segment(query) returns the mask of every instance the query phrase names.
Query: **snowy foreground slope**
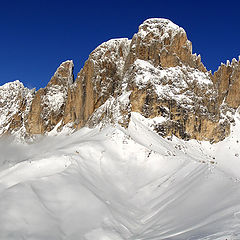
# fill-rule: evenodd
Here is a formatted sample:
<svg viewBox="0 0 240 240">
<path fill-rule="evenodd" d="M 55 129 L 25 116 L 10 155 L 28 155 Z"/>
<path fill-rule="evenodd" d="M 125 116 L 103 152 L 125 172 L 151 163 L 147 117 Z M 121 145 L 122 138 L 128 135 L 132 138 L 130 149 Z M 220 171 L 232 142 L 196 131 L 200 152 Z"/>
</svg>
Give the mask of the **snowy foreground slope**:
<svg viewBox="0 0 240 240">
<path fill-rule="evenodd" d="M 117 127 L 111 127 L 90 129 L 84 128 L 70 136 L 49 136 L 32 145 L 11 145 L 3 140 L 0 144 L 0 170 L 0 239 L 9 240 L 77 240 L 81 239 L 92 240 L 150 239 L 193 240 L 201 239 L 208 240 L 240 240 L 240 153 L 239 114 L 235 115 L 236 125 L 232 127 L 232 134 L 222 142 L 214 144 L 192 140 L 187 142 L 176 138 L 169 140 L 162 138 L 152 131 L 151 124 L 152 120 L 148 120 L 133 112 L 128 130 Z"/>
</svg>

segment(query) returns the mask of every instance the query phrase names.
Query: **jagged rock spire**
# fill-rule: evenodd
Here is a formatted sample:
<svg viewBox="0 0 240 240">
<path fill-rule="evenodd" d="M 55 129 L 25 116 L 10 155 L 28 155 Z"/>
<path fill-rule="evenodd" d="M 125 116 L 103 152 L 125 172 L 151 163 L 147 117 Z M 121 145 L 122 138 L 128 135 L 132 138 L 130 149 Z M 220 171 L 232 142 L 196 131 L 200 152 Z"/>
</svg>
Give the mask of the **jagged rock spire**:
<svg viewBox="0 0 240 240">
<path fill-rule="evenodd" d="M 49 83 L 51 85 L 66 85 L 66 84 L 70 85 L 72 84 L 74 80 L 73 71 L 74 65 L 72 60 L 68 60 L 62 63 L 61 64 L 56 71 L 54 75 L 51 79 Z"/>
</svg>

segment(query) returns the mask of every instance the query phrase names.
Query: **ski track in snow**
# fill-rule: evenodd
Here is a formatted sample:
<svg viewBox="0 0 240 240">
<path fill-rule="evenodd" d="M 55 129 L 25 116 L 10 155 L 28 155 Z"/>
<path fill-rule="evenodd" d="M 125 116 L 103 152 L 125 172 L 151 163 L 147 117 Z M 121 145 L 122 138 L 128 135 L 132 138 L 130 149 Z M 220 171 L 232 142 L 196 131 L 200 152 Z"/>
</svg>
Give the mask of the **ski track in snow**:
<svg viewBox="0 0 240 240">
<path fill-rule="evenodd" d="M 30 240 L 121 240 L 125 239 L 134 240 L 146 239 L 153 240 L 240 240 L 240 172 L 239 145 L 240 135 L 237 130 L 240 126 L 240 122 L 236 116 L 236 124 L 233 128 L 233 133 L 222 142 L 212 145 L 207 142 L 198 142 L 193 140 L 186 142 L 175 138 L 171 140 L 163 139 L 151 130 L 150 121 L 144 118 L 139 114 L 133 112 L 130 124 L 127 130 L 117 127 L 108 127 L 102 130 L 85 128 L 70 136 L 47 137 L 32 145 L 10 145 L 1 141 L 0 172 L 0 239 L 9 240 L 25 239 Z"/>
</svg>

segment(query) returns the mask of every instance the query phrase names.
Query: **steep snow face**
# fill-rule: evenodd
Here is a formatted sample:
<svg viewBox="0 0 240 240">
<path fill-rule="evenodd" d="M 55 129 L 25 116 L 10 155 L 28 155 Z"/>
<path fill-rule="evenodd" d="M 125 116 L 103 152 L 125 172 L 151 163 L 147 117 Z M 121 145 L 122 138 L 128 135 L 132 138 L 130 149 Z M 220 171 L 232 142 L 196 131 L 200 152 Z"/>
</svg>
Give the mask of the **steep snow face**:
<svg viewBox="0 0 240 240">
<path fill-rule="evenodd" d="M 0 135 L 1 135 L 7 132 L 11 133 L 14 135 L 16 131 L 20 132 L 18 133 L 26 131 L 24 124 L 25 118 L 29 112 L 30 111 L 30 107 L 33 96 L 34 96 L 35 90 L 29 90 L 29 89 L 24 87 L 24 86 L 20 81 L 16 80 L 16 81 L 4 84 L 3 86 L 0 86 Z M 14 115 L 18 115 L 23 124 L 19 127 L 22 129 L 16 128 L 18 129 L 13 129 L 13 132 L 8 132 L 11 131 L 10 126 L 13 120 Z M 22 136 L 20 135 L 22 134 L 18 134 L 17 138 Z"/>
<path fill-rule="evenodd" d="M 162 138 L 152 131 L 152 123 L 162 121 L 158 118 L 149 120 L 143 117 L 138 113 L 132 113 L 131 121 L 127 130 L 117 126 L 100 129 L 90 129 L 84 128 L 69 137 L 60 136 L 44 138 L 37 143 L 28 146 L 12 145 L 0 142 L 0 171 L 0 238 L 8 240 L 28 239 L 45 240 L 76 240 L 80 239 L 91 240 L 108 239 L 114 240 L 133 239 L 198 240 L 218 240 L 227 239 L 236 240 L 240 239 L 239 220 L 240 206 L 239 202 L 240 192 L 239 184 L 240 174 L 239 142 L 240 138 L 239 131 L 240 124 L 239 113 L 235 116 L 236 124 L 232 129 L 232 134 L 222 142 L 212 145 L 207 142 L 199 142 L 192 140 L 187 142 L 174 138 L 170 141 Z M 19 153 L 13 155 L 13 151 Z"/>
</svg>

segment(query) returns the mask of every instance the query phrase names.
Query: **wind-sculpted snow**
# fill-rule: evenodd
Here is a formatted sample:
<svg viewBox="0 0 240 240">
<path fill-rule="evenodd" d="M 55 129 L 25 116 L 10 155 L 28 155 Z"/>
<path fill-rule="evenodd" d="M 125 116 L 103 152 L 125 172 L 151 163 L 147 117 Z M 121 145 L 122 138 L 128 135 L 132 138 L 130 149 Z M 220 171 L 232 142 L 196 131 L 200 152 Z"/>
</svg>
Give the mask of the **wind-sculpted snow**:
<svg viewBox="0 0 240 240">
<path fill-rule="evenodd" d="M 240 135 L 234 130 L 239 129 L 240 123 L 238 116 L 235 116 L 236 122 L 231 135 L 222 142 L 212 145 L 207 142 L 198 142 L 194 140 L 186 142 L 174 137 L 170 140 L 162 138 L 152 131 L 151 123 L 161 121 L 160 117 L 150 120 L 137 113 L 132 114 L 128 129 L 108 127 L 101 129 L 97 128 L 91 129 L 84 128 L 69 137 L 65 136 L 48 137 L 39 139 L 37 143 L 30 145 L 12 145 L 8 142 L 1 141 L 0 146 L 2 154 L 0 158 L 0 239 L 9 240 L 29 239 L 40 240 L 97 240 L 101 239 L 112 240 L 160 239 L 177 240 L 226 240 L 236 240 L 240 238 L 240 205 L 239 201 L 240 193 L 240 170 L 239 145 Z M 12 154 L 14 150 L 19 154 Z"/>
</svg>

